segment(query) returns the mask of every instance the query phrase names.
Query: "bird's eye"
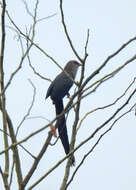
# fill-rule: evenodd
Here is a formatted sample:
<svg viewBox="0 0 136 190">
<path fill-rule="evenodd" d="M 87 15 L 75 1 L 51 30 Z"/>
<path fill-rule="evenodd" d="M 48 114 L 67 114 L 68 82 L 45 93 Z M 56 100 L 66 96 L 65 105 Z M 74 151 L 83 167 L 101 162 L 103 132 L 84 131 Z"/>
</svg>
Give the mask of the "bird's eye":
<svg viewBox="0 0 136 190">
<path fill-rule="evenodd" d="M 74 64 L 79 65 L 81 65 L 76 61 L 75 60 Z"/>
</svg>

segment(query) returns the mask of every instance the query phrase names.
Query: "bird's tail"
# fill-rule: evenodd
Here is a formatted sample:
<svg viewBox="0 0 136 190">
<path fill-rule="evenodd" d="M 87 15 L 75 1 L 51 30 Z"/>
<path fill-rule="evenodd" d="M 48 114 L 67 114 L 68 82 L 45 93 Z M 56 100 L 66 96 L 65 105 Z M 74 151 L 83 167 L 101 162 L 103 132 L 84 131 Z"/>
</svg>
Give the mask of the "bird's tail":
<svg viewBox="0 0 136 190">
<path fill-rule="evenodd" d="M 69 143 L 69 141 L 67 131 L 66 123 L 65 114 L 64 114 L 58 119 L 57 124 L 59 135 L 60 138 L 64 148 L 66 154 L 68 154 L 70 150 Z M 63 101 L 61 98 L 60 100 L 58 100 L 54 102 L 56 111 L 56 115 L 57 115 L 61 114 L 64 110 Z M 71 161 L 72 163 L 73 166 L 75 161 L 74 157 L 75 156 L 70 157 L 73 159 Z"/>
</svg>

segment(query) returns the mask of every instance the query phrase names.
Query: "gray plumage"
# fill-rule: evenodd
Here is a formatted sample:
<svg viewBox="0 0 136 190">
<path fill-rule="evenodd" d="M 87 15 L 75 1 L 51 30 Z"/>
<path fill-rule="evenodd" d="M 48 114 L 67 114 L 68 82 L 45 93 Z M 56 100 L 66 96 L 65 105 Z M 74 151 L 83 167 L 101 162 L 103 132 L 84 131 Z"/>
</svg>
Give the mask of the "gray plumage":
<svg viewBox="0 0 136 190">
<path fill-rule="evenodd" d="M 58 99 L 60 99 L 64 98 L 64 96 L 68 94 L 68 92 L 72 86 L 73 85 L 73 81 L 66 75 L 64 71 L 62 71 L 54 80 L 51 84 L 47 92 L 46 97 L 47 99 L 50 95 L 52 97 L 50 98 L 54 101 Z M 73 80 L 74 80 L 79 66 L 80 64 L 76 61 L 69 61 L 65 67 L 64 69 Z"/>
<path fill-rule="evenodd" d="M 58 115 L 62 113 L 64 109 L 63 103 L 63 99 L 65 95 L 67 95 L 69 91 L 73 84 L 73 79 L 74 81 L 79 65 L 80 65 L 77 61 L 71 60 L 73 61 L 69 61 L 64 68 L 64 72 L 63 70 L 54 80 L 49 87 L 47 91 L 46 98 L 47 98 L 50 96 L 53 101 L 53 102 L 55 105 L 56 115 Z M 68 135 L 67 132 L 66 123 L 65 114 L 63 114 L 62 117 L 59 118 L 57 124 L 59 135 L 60 138 L 64 148 L 66 154 L 68 154 L 70 150 L 69 143 Z M 71 165 L 74 165 L 75 160 L 74 156 L 71 156 Z"/>
</svg>

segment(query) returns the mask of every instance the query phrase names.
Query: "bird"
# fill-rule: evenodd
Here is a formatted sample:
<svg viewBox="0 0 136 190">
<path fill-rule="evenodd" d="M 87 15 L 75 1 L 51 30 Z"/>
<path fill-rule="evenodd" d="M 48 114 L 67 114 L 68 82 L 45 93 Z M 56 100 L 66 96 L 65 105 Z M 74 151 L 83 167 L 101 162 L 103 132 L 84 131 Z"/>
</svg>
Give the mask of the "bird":
<svg viewBox="0 0 136 190">
<path fill-rule="evenodd" d="M 72 60 L 68 62 L 60 74 L 56 76 L 56 77 L 52 82 L 49 87 L 46 94 L 46 100 L 49 96 L 53 102 L 54 106 L 55 104 L 56 116 L 61 114 L 64 110 L 63 99 L 66 95 L 69 95 L 69 91 L 72 86 L 74 82 L 73 82 L 76 76 L 78 69 L 81 64 L 75 60 Z M 62 144 L 64 148 L 65 153 L 68 154 L 70 150 L 69 141 L 67 131 L 65 115 L 64 113 L 62 116 L 58 118 L 57 122 L 57 126 L 59 134 Z M 75 160 L 74 156 L 71 156 L 71 165 L 74 165 L 75 161 Z"/>
</svg>

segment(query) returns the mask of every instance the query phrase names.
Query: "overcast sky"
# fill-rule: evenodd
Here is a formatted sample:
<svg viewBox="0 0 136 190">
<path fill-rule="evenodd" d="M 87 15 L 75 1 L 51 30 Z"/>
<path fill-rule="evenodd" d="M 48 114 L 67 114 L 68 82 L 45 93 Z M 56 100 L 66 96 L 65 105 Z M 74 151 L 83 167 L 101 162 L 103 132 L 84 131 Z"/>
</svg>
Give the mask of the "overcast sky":
<svg viewBox="0 0 136 190">
<path fill-rule="evenodd" d="M 136 0 L 116 0 L 112 1 L 104 0 L 98 1 L 84 0 L 64 0 L 63 6 L 67 28 L 73 43 L 80 56 L 83 57 L 84 53 L 84 49 L 88 28 L 90 33 L 88 48 L 88 58 L 86 64 L 86 68 L 85 77 L 95 70 L 108 56 L 116 51 L 123 44 L 136 35 Z M 68 189 L 71 190 L 83 190 L 83 188 L 97 190 L 101 189 L 108 190 L 121 190 L 136 189 L 136 163 L 136 117 L 134 117 L 134 112 L 131 112 L 117 123 L 113 128 L 100 142 L 79 170 L 75 178 Z M 28 80 L 29 78 L 35 85 L 37 90 L 35 103 L 30 116 L 43 116 L 51 121 L 55 116 L 54 107 L 49 99 L 45 101 L 46 92 L 50 83 L 42 79 L 35 75 L 29 66 L 27 59 L 23 63 L 22 69 L 18 72 L 7 91 L 7 109 L 16 129 L 31 103 L 33 94 L 33 89 Z M 57 14 L 53 17 L 42 21 L 37 24 L 35 39 L 34 41 L 58 62 L 62 67 L 71 59 L 77 59 L 71 49 L 64 33 L 63 27 L 61 23 L 59 4 L 59 0 L 39 0 L 38 12 L 37 13 L 39 19 L 55 14 Z M 84 99 L 81 106 L 80 119 L 84 116 L 85 113 L 93 109 L 113 102 L 117 97 L 121 95 L 132 81 L 136 75 L 136 61 L 130 64 L 113 78 L 102 85 L 96 92 Z M 15 33 L 7 27 L 5 62 L 5 76 L 6 82 L 19 63 L 21 58 L 21 51 L 20 44 Z M 81 128 L 78 132 L 76 146 L 86 138 L 122 104 L 118 104 L 111 110 L 109 109 L 92 114 L 84 121 Z M 53 80 L 56 75 L 60 72 L 60 69 L 36 48 L 32 48 L 30 55 L 31 62 L 37 71 L 42 75 Z M 29 186 L 64 156 L 63 148 L 60 141 L 54 146 L 50 147 L 42 159 L 31 181 L 28 185 Z M 7 1 L 7 9 L 10 15 L 18 27 L 24 32 L 29 28 L 33 18 L 27 14 L 23 1 L 13 0 L 15 1 Z M 65 162 L 53 172 L 37 186 L 33 190 L 41 190 L 45 189 L 52 190 L 58 190 L 61 184 L 64 174 Z M 136 50 L 136 42 L 133 42 L 107 65 L 100 74 L 94 81 L 121 65 L 135 54 Z M 29 119 L 24 122 L 19 132 L 18 139 L 19 141 L 32 132 L 48 123 L 45 119 Z M 39 149 L 47 137 L 48 129 L 41 133 L 23 145 L 35 155 L 39 152 Z M 76 161 L 77 166 L 84 155 L 93 145 L 99 137 L 103 130 L 91 141 L 90 141 L 75 153 Z M 26 173 L 33 160 L 24 151 L 20 149 L 22 161 L 24 166 L 23 170 Z M 69 136 L 71 135 L 72 112 L 69 117 L 67 123 Z M 27 0 L 28 6 L 33 13 L 34 0 Z M 132 91 L 133 87 L 124 99 L 119 103 L 123 103 Z M 80 75 L 79 70 L 76 80 L 78 80 Z M 7 18 L 7 26 L 11 25 Z M 74 87 L 70 91 L 71 95 L 74 91 Z M 125 110 L 129 109 L 132 104 L 130 104 Z M 69 101 L 65 97 L 65 104 Z M 73 167 L 70 174 L 74 171 Z M 12 189 L 16 190 L 15 185 Z M 131 103 L 134 103 L 134 99 Z M 111 125 L 108 125 L 106 129 Z"/>
</svg>

